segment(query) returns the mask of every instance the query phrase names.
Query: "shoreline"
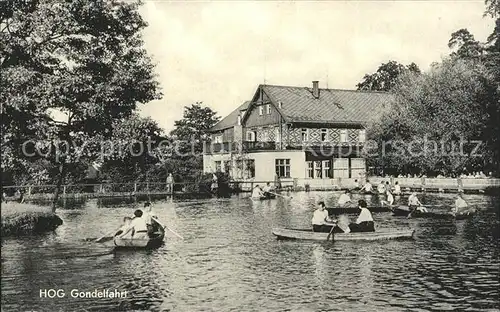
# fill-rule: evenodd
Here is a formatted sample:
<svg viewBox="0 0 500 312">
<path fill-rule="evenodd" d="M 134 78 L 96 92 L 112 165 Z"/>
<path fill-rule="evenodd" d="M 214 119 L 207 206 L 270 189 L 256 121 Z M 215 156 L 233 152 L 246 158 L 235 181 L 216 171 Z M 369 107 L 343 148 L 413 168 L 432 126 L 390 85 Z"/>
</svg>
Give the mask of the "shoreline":
<svg viewBox="0 0 500 312">
<path fill-rule="evenodd" d="M 1 233 L 2 237 L 16 236 L 17 237 L 21 236 L 39 234 L 53 231 L 59 227 L 64 222 L 61 218 L 51 211 L 51 207 L 46 207 L 24 203 L 2 203 L 1 218 Z"/>
</svg>

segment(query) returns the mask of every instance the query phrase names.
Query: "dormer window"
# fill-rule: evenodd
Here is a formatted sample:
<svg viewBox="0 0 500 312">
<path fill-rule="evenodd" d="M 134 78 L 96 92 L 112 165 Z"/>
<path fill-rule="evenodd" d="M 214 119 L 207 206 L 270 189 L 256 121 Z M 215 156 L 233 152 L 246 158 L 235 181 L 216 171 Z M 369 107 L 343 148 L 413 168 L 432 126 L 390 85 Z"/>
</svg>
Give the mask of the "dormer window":
<svg viewBox="0 0 500 312">
<path fill-rule="evenodd" d="M 237 124 L 240 125 L 241 125 L 241 116 L 238 116 L 237 120 Z"/>
<path fill-rule="evenodd" d="M 266 106 L 266 111 L 269 116 L 271 113 L 271 106 L 272 105 L 268 104 Z"/>
<path fill-rule="evenodd" d="M 282 109 L 280 108 L 282 108 L 282 103 L 280 100 L 278 103 L 278 108 Z"/>
<path fill-rule="evenodd" d="M 302 129 L 301 130 L 301 138 L 303 142 L 307 142 L 309 138 L 308 137 L 308 129 L 304 128 Z"/>
<path fill-rule="evenodd" d="M 264 108 L 261 104 L 261 106 L 259 106 L 259 115 L 262 116 L 264 112 Z"/>
</svg>

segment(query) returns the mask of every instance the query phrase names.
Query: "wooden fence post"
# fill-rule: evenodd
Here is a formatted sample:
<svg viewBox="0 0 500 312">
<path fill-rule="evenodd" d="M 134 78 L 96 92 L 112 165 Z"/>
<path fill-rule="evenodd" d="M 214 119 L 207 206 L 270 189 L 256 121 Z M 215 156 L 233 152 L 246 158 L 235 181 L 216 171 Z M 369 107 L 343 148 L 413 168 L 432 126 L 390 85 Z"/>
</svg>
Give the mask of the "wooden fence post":
<svg viewBox="0 0 500 312">
<path fill-rule="evenodd" d="M 63 195 L 65 198 L 66 194 L 66 185 L 64 185 L 63 188 Z"/>
</svg>

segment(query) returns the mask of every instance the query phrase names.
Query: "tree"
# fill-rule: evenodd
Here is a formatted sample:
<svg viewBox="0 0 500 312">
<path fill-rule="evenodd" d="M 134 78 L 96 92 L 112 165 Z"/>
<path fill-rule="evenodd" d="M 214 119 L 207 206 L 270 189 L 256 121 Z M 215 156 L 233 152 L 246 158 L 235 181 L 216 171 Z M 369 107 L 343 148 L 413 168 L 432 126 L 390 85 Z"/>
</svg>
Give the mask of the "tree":
<svg viewBox="0 0 500 312">
<path fill-rule="evenodd" d="M 113 121 L 129 117 L 139 103 L 145 103 L 160 97 L 159 87 L 153 71 L 154 67 L 144 48 L 141 33 L 146 24 L 138 12 L 138 4 L 118 1 L 98 1 L 82 0 L 65 2 L 44 0 L 38 1 L 16 1 L 0 2 L 1 33 L 3 47 L 0 53 L 0 68 L 2 72 L 2 86 L 7 92 L 1 92 L 0 101 L 6 103 L 1 115 L 9 121 L 7 130 L 18 141 L 27 139 L 26 133 L 32 134 L 39 139 L 58 138 L 48 144 L 59 149 L 58 155 L 52 154 L 50 159 L 59 169 L 55 194 L 54 208 L 70 164 L 78 162 L 84 158 L 96 158 L 98 154 L 98 141 L 111 137 Z M 28 119 L 35 129 L 21 129 Z M 90 142 L 85 150 L 74 146 Z M 51 112 L 56 111 L 65 117 L 57 119 Z M 8 139 L 6 146 L 15 141 Z M 42 133 L 37 133 L 37 129 L 41 129 Z"/>
<path fill-rule="evenodd" d="M 419 74 L 420 70 L 418 66 L 414 63 L 412 63 L 407 66 L 405 66 L 395 61 L 389 61 L 389 62 L 381 64 L 376 72 L 372 74 L 367 74 L 363 77 L 363 81 L 357 84 L 357 89 L 360 90 L 385 91 L 390 91 L 394 87 L 398 77 L 402 74 L 408 71 Z"/>
<path fill-rule="evenodd" d="M 498 136 L 492 136 L 491 133 L 498 133 L 499 111 L 495 113 L 490 105 L 491 101 L 489 98 L 494 91 L 491 75 L 486 67 L 478 61 L 466 60 L 446 60 L 438 66 L 433 67 L 428 73 L 417 75 L 408 73 L 400 77 L 396 86 L 393 90 L 395 98 L 391 106 L 379 121 L 370 126 L 368 133 L 370 137 L 380 143 L 369 161 L 373 164 L 383 164 L 400 172 L 423 171 L 427 173 L 459 174 L 464 167 L 479 169 L 499 169 Z M 482 141 L 480 149 L 474 150 L 477 144 L 473 141 Z M 386 142 L 385 150 L 381 145 Z"/>
<path fill-rule="evenodd" d="M 448 43 L 449 48 L 455 50 L 451 54 L 451 58 L 459 58 L 463 59 L 470 58 L 477 58 L 481 56 L 483 52 L 483 48 L 480 42 L 475 40 L 473 35 L 466 29 L 461 29 L 452 33 L 452 34 L 450 39 Z"/>
<path fill-rule="evenodd" d="M 188 143 L 189 146 L 193 146 L 193 150 L 194 154 L 201 154 L 203 150 L 203 143 L 207 138 L 208 130 L 214 126 L 220 119 L 217 115 L 217 113 L 208 107 L 203 107 L 201 102 L 195 102 L 197 103 L 185 107 L 183 115 L 183 119 L 174 122 L 175 129 L 171 131 L 171 135 L 174 139 Z"/>
</svg>

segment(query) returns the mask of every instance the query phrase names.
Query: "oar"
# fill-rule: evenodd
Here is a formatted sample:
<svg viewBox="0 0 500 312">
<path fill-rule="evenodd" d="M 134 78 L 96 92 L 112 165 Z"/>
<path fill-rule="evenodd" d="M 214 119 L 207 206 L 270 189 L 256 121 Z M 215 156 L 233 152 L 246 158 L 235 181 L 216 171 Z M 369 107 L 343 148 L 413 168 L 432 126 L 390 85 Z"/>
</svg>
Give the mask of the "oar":
<svg viewBox="0 0 500 312">
<path fill-rule="evenodd" d="M 268 192 L 266 193 L 272 194 L 278 196 L 280 196 L 284 198 L 289 199 L 293 198 L 294 197 L 282 195 L 277 193 L 272 192 Z"/>
<path fill-rule="evenodd" d="M 157 218 L 153 217 L 151 217 L 151 219 L 158 223 L 158 224 L 164 228 L 168 229 L 168 230 L 181 239 L 185 239 L 183 237 L 171 229 L 167 226 L 161 223 Z"/>
<path fill-rule="evenodd" d="M 336 226 L 337 225 L 333 225 L 328 235 L 326 240 L 328 241 L 330 238 L 331 235 L 332 237 L 332 242 L 334 239 L 334 235 L 333 231 Z"/>
<path fill-rule="evenodd" d="M 114 238 L 114 234 L 113 236 L 108 236 L 112 234 L 112 233 L 116 233 L 119 229 L 119 228 L 113 231 L 114 232 L 109 232 L 104 235 L 101 237 L 96 239 L 94 242 L 98 242 L 99 244 L 99 242 L 108 241 Z"/>
</svg>

